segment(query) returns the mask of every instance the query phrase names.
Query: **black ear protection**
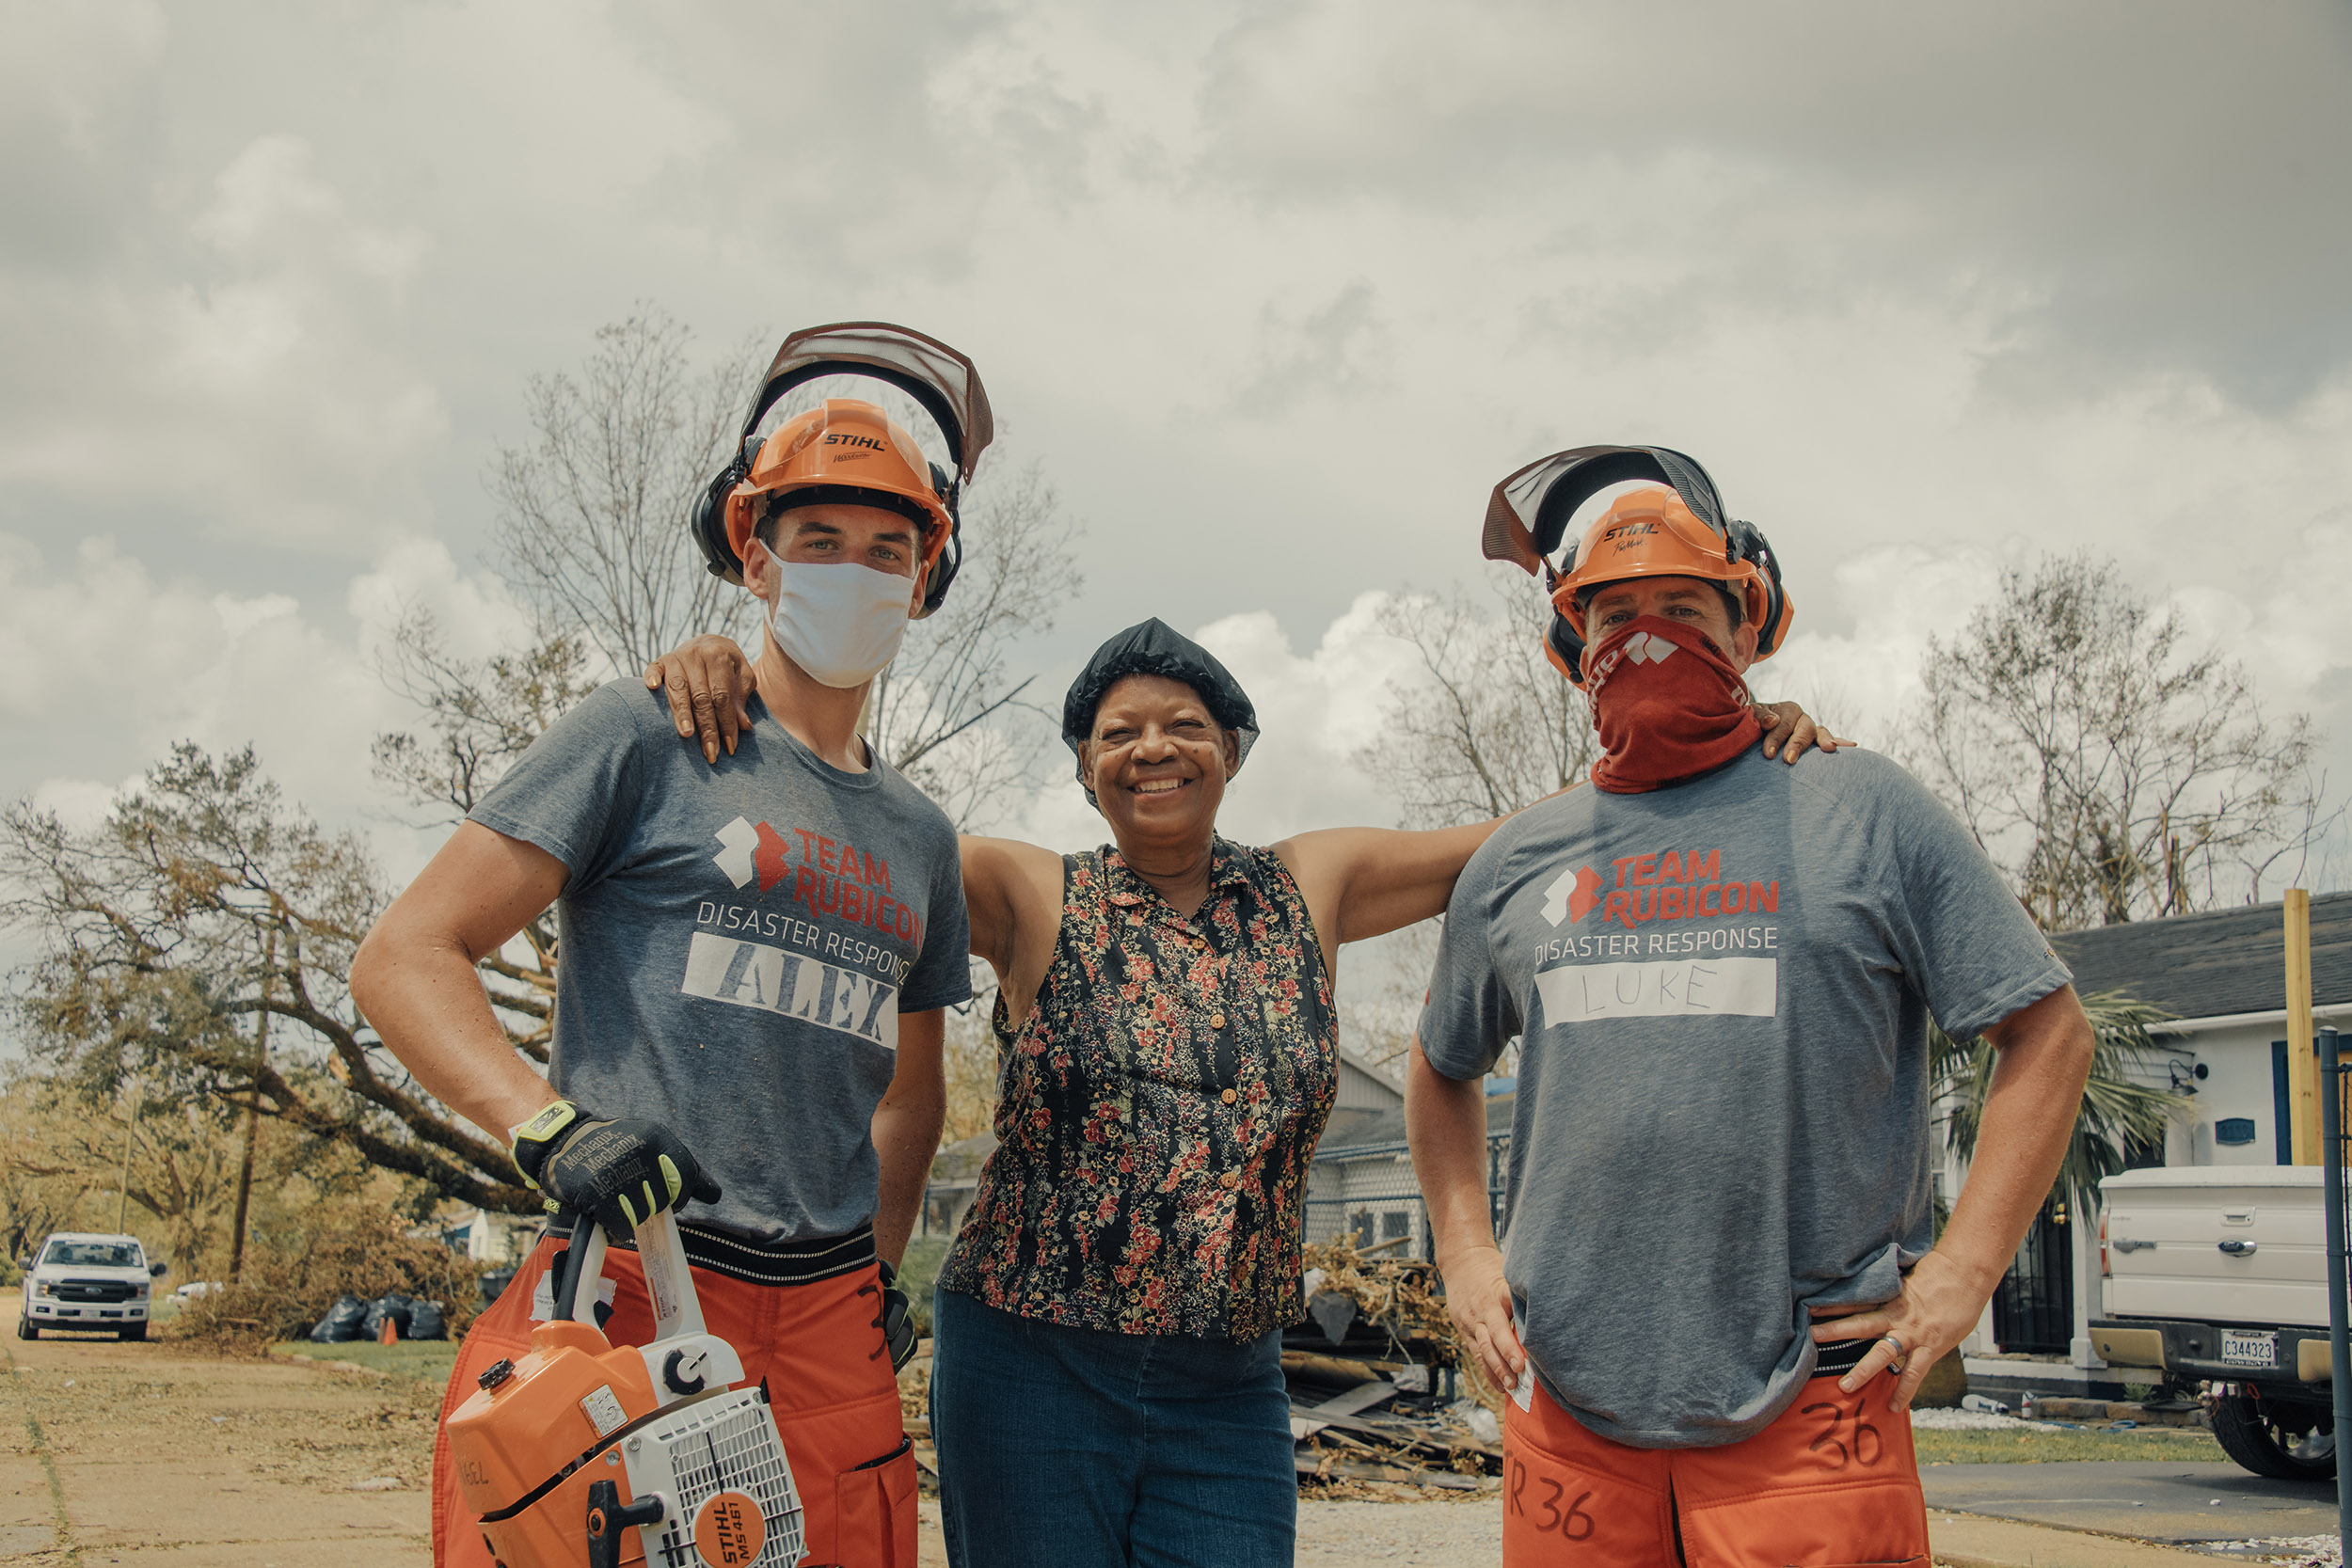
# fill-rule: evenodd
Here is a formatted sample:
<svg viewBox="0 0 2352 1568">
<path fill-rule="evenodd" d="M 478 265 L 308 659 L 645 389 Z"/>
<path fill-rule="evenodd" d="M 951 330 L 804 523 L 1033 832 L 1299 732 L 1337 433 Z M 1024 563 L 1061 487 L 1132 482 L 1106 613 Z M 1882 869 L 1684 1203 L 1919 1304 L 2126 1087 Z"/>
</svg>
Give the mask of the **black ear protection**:
<svg viewBox="0 0 2352 1568">
<path fill-rule="evenodd" d="M 1559 452 L 1523 467 L 1496 484 L 1483 523 L 1482 548 L 1486 559 L 1513 562 L 1552 588 L 1574 570 L 1579 541 L 1570 543 L 1556 570 L 1549 558 L 1560 547 L 1575 511 L 1599 490 L 1629 481 L 1648 481 L 1671 486 L 1693 514 L 1724 540 L 1726 562 L 1754 562 L 1766 587 L 1765 612 L 1756 620 L 1759 647 L 1765 654 L 1776 649 L 1788 614 L 1777 559 L 1759 529 L 1728 516 L 1714 482 L 1696 459 L 1669 448 L 1643 446 L 1590 446 Z M 1587 642 L 1555 609 L 1545 633 L 1546 649 L 1570 680 L 1581 685 L 1581 659 Z"/>
<path fill-rule="evenodd" d="M 755 434 L 766 414 L 794 388 L 827 375 L 852 374 L 882 380 L 907 393 L 934 420 L 956 457 L 954 475 L 935 463 L 928 464 L 932 489 L 949 518 L 949 533 L 933 564 L 923 600 L 924 616 L 940 609 L 961 562 L 960 494 L 993 437 L 993 414 L 975 366 L 966 356 L 926 335 L 887 323 L 837 323 L 796 331 L 779 347 L 744 421 L 734 457 L 707 484 L 688 521 L 711 574 L 740 585 L 743 563 L 734 549 L 726 527 L 727 503 L 736 488 L 747 480 L 763 440 Z"/>
</svg>

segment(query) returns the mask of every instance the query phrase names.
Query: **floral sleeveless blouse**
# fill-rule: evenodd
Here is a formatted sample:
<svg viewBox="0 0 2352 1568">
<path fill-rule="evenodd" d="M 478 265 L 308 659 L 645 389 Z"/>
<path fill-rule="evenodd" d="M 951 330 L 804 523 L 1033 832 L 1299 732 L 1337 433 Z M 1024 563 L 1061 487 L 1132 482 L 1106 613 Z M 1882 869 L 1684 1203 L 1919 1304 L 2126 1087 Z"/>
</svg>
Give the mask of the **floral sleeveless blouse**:
<svg viewBox="0 0 2352 1568">
<path fill-rule="evenodd" d="M 1303 1317 L 1299 1255 L 1308 1165 L 1329 1112 L 1337 1085 L 1337 1022 L 1329 979 L 1303 896 L 1277 854 L 1215 840 L 1209 895 L 1190 920 L 1179 914 L 1112 849 L 1064 857 L 1065 897 L 1056 951 L 1030 1015 L 1014 1034 L 999 1002 L 995 1022 L 1004 1064 L 994 1130 L 1001 1143 L 984 1167 L 968 1218 L 940 1275 L 940 1284 L 1004 1310 L 1070 1327 L 1248 1339 Z"/>
</svg>

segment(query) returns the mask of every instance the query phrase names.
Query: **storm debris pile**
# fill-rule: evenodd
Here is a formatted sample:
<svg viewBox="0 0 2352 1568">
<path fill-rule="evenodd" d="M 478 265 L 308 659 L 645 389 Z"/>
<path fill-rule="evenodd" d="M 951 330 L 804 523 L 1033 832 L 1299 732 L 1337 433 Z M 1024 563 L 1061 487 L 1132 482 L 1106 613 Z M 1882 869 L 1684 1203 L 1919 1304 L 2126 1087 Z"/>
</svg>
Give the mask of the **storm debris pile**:
<svg viewBox="0 0 2352 1568">
<path fill-rule="evenodd" d="M 1450 1322 L 1434 1265 L 1340 1241 L 1304 1248 L 1309 1320 L 1286 1332 L 1282 1356 L 1300 1485 L 1321 1497 L 1391 1497 L 1397 1488 L 1475 1495 L 1500 1484 L 1502 1397 L 1465 1352 Z"/>
</svg>

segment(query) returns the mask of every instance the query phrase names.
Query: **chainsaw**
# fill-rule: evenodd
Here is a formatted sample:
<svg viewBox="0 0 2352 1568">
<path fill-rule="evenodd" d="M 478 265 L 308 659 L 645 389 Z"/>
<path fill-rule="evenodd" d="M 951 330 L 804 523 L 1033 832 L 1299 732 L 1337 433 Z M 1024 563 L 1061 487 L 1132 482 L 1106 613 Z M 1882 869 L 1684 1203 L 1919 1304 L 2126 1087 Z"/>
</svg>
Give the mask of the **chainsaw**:
<svg viewBox="0 0 2352 1568">
<path fill-rule="evenodd" d="M 707 1330 L 673 1212 L 664 1210 L 634 1231 L 657 1328 L 650 1344 L 614 1347 L 592 1322 L 608 1244 L 603 1229 L 581 1218 L 564 1259 L 551 1319 L 532 1328 L 530 1353 L 485 1368 L 473 1393 L 448 1419 L 445 1433 L 464 1498 L 501 1568 L 792 1568 L 804 1554 L 803 1513 L 764 1383 L 748 1387 L 735 1349 Z"/>
</svg>

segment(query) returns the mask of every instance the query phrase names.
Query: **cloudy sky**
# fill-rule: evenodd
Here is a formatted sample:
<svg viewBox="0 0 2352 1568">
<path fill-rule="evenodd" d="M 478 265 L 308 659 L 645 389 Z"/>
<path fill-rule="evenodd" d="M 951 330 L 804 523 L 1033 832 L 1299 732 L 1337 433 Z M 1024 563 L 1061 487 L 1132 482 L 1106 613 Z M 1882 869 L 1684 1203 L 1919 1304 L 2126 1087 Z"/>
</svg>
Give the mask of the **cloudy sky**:
<svg viewBox="0 0 2352 1568">
<path fill-rule="evenodd" d="M 904 320 L 970 351 L 994 395 L 1005 461 L 1041 463 L 1084 534 L 1085 594 L 1026 657 L 1055 689 L 1100 637 L 1149 612 L 1207 634 L 1253 688 L 1270 725 L 1228 824 L 1247 838 L 1394 812 L 1346 759 L 1370 735 L 1399 651 L 1372 632 L 1373 595 L 1480 579 L 1474 534 L 1487 487 L 1529 457 L 1589 440 L 1652 440 L 1694 451 L 1780 548 L 1800 609 L 1797 635 L 1758 689 L 1833 694 L 1866 736 L 1901 705 L 1927 636 L 1961 624 L 2006 561 L 2092 546 L 2328 728 L 2339 792 L 2352 772 L 2344 588 L 2352 576 L 2351 19 L 2334 4 L 1602 5 L 564 4 L 6 2 L 0 96 L 0 791 L 90 813 L 175 740 L 259 745 L 270 768 L 327 820 L 366 827 L 399 877 L 429 847 L 368 780 L 367 739 L 407 717 L 369 673 L 368 654 L 401 604 L 423 603 L 482 648 L 514 627 L 484 562 L 486 461 L 523 436 L 526 378 L 578 362 L 598 325 L 650 302 L 716 350 L 827 319 Z M 1030 831 L 1065 847 L 1087 840 L 1084 805 L 1066 785 L 1034 804 Z"/>
</svg>

